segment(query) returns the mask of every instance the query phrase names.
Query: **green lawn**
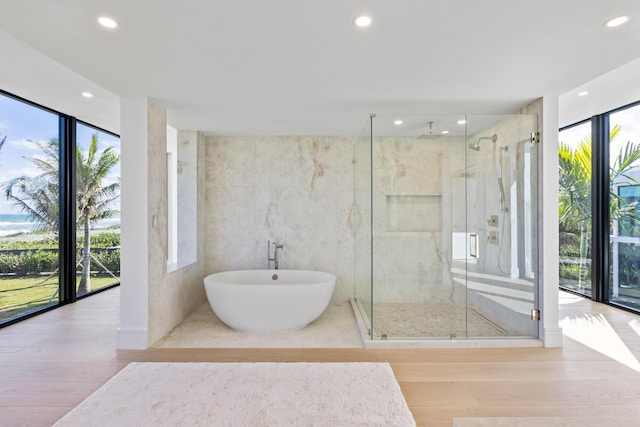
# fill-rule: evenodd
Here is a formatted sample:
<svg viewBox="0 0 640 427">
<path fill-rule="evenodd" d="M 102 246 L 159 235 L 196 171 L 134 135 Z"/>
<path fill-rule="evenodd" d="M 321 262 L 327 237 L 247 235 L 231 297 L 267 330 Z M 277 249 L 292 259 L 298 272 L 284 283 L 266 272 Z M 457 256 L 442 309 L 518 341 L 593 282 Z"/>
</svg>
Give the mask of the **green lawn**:
<svg viewBox="0 0 640 427">
<path fill-rule="evenodd" d="M 52 277 L 43 276 L 9 277 L 0 277 L 0 321 L 28 312 L 44 307 L 58 303 L 58 295 L 55 293 L 58 288 L 58 278 L 56 274 Z M 93 291 L 112 284 L 119 281 L 111 276 L 91 276 L 91 287 Z"/>
</svg>

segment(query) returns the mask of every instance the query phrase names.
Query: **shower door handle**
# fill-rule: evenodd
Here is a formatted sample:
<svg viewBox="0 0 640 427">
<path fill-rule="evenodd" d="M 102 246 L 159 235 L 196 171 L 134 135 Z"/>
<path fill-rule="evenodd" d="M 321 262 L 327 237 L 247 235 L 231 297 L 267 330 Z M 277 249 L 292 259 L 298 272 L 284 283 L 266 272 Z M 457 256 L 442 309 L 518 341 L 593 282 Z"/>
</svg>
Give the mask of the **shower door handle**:
<svg viewBox="0 0 640 427">
<path fill-rule="evenodd" d="M 469 236 L 469 256 L 477 259 L 478 257 L 478 235 L 474 233 L 470 233 Z"/>
</svg>

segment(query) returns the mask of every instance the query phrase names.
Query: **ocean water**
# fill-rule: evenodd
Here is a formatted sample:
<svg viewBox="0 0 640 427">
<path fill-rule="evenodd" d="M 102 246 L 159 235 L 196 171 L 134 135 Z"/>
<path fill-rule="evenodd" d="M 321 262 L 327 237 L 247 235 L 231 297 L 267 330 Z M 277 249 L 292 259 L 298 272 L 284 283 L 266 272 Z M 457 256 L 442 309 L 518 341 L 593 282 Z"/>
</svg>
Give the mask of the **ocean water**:
<svg viewBox="0 0 640 427">
<path fill-rule="evenodd" d="M 34 223 L 29 221 L 27 215 L 23 214 L 0 214 L 0 237 L 7 236 L 19 233 L 29 233 L 35 230 Z M 92 229 L 101 229 L 108 228 L 115 225 L 119 225 L 120 221 L 120 217 L 116 217 L 108 219 L 102 220 L 92 225 Z"/>
<path fill-rule="evenodd" d="M 33 223 L 28 220 L 28 216 L 24 214 L 0 214 L 0 236 L 4 236 L 11 235 L 22 232 L 27 233 L 33 231 L 35 228 Z"/>
</svg>

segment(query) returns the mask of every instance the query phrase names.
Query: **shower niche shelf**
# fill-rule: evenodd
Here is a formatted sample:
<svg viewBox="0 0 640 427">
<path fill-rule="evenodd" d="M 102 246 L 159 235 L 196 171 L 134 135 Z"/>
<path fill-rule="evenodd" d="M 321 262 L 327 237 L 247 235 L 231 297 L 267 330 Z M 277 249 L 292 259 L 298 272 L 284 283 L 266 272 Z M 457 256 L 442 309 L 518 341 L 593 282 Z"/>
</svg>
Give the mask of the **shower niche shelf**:
<svg viewBox="0 0 640 427">
<path fill-rule="evenodd" d="M 441 231 L 441 207 L 442 197 L 439 195 L 386 195 L 386 231 L 401 232 L 426 232 Z"/>
</svg>

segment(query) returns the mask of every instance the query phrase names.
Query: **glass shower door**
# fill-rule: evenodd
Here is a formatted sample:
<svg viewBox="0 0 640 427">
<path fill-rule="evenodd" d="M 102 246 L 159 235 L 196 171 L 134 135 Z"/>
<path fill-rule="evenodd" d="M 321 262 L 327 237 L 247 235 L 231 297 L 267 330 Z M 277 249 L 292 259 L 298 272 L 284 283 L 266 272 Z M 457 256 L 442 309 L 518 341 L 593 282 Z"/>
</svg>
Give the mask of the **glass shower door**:
<svg viewBox="0 0 640 427">
<path fill-rule="evenodd" d="M 471 130 L 467 139 L 467 231 L 471 237 L 469 241 L 472 254 L 467 261 L 467 334 L 468 338 L 538 337 L 537 306 L 537 216 L 537 156 L 538 146 L 535 141 L 537 118 L 533 115 L 509 115 L 505 116 L 473 116 L 468 118 L 468 125 Z"/>
<path fill-rule="evenodd" d="M 354 147 L 354 205 L 352 211 L 352 224 L 354 236 L 354 290 L 356 309 L 371 334 L 372 308 L 372 249 L 371 214 L 371 118 L 366 124 Z"/>
</svg>

